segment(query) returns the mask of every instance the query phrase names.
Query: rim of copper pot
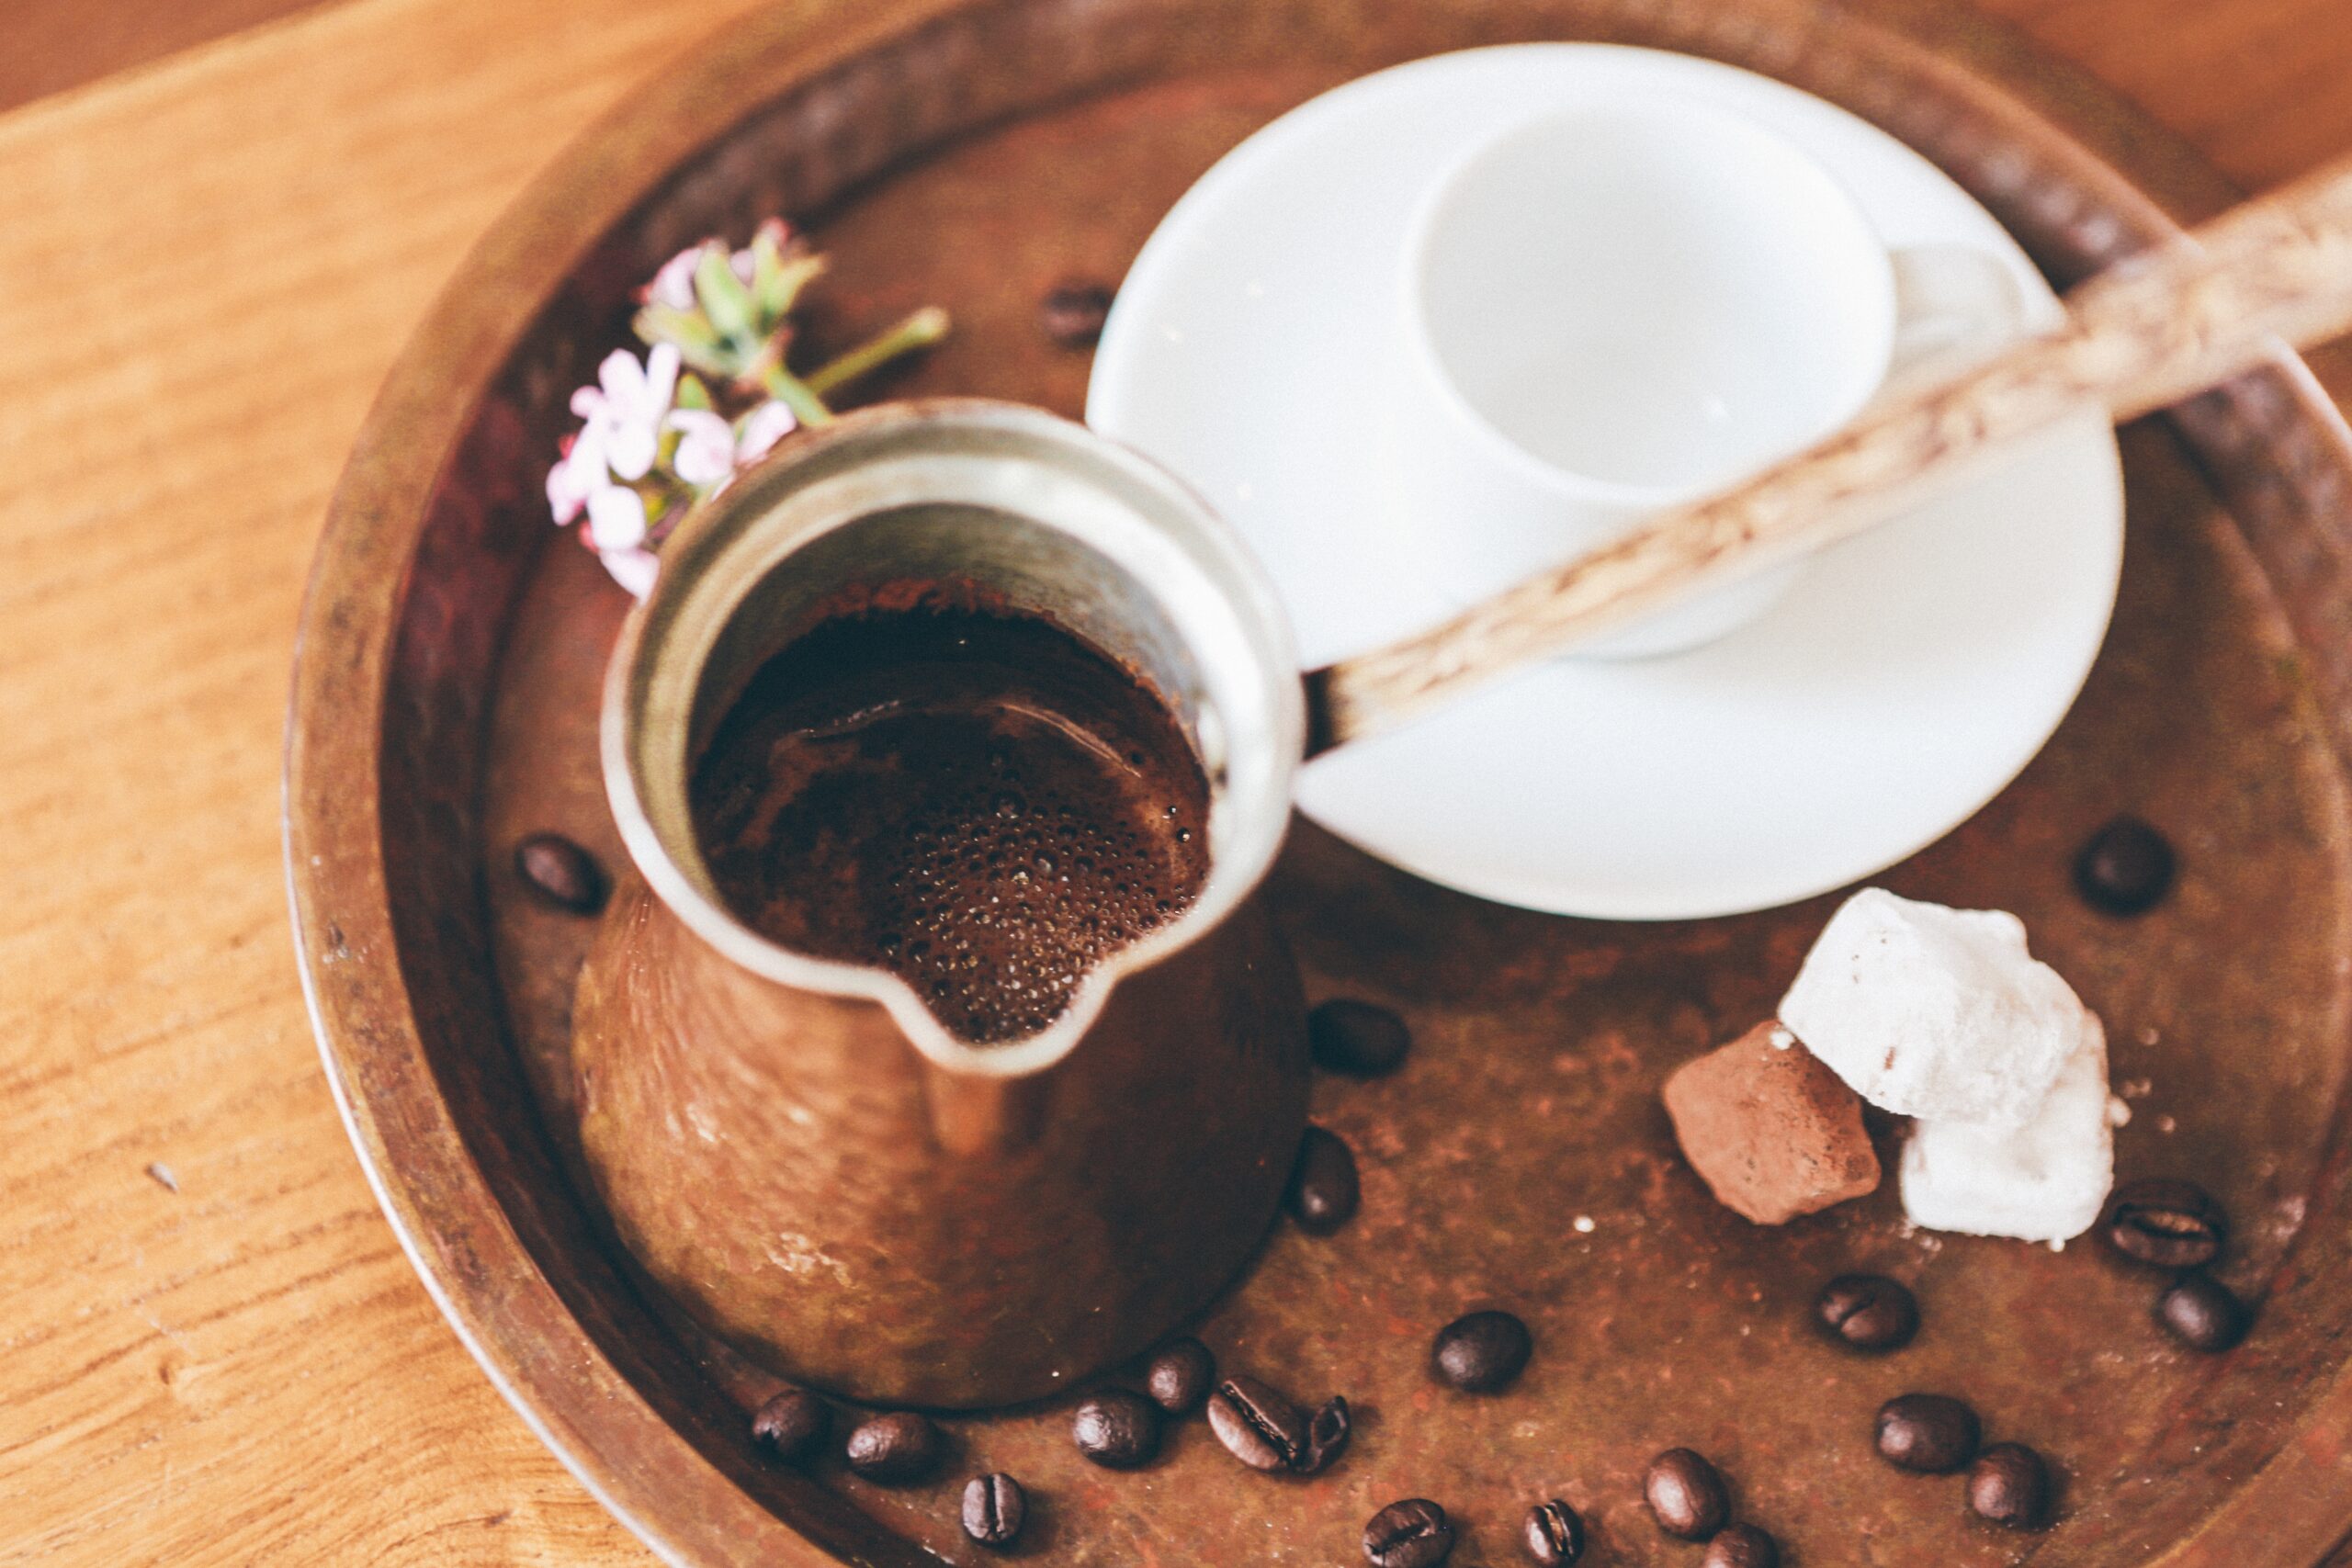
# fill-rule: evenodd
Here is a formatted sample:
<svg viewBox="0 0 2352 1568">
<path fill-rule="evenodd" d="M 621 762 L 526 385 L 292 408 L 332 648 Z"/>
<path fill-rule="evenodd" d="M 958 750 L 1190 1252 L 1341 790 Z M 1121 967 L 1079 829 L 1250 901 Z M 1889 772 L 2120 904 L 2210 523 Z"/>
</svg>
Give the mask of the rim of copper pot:
<svg viewBox="0 0 2352 1568">
<path fill-rule="evenodd" d="M 880 1004 L 912 1046 L 941 1069 L 977 1077 L 1011 1078 L 1045 1070 L 1074 1051 L 1126 976 L 1167 961 L 1215 931 L 1261 888 L 1284 840 L 1306 735 L 1305 704 L 1288 619 L 1271 581 L 1238 534 L 1189 487 L 1148 458 L 1058 415 L 998 399 L 934 397 L 874 405 L 794 437 L 688 518 L 663 546 L 663 570 L 624 622 L 606 672 L 600 726 L 602 769 L 611 807 L 631 859 L 657 897 L 705 943 L 742 969 L 787 987 Z M 1210 794 L 1208 874 L 1194 901 L 1171 920 L 1111 954 L 1086 973 L 1061 1015 L 1036 1033 L 977 1046 L 946 1030 L 906 978 L 880 965 L 818 957 L 772 942 L 727 908 L 690 826 L 685 784 L 700 668 L 727 625 L 782 563 L 827 535 L 889 510 L 940 501 L 944 476 L 918 471 L 926 459 L 968 468 L 959 449 L 987 440 L 989 462 L 1017 468 L 1012 490 L 1049 472 L 1113 537 L 1084 540 L 1042 511 L 1031 526 L 1076 541 L 1128 578 L 1201 657 L 1200 730 Z M 861 449 L 883 466 L 851 481 L 838 458 Z M 715 581 L 712 573 L 745 558 L 753 569 L 744 579 Z"/>
</svg>

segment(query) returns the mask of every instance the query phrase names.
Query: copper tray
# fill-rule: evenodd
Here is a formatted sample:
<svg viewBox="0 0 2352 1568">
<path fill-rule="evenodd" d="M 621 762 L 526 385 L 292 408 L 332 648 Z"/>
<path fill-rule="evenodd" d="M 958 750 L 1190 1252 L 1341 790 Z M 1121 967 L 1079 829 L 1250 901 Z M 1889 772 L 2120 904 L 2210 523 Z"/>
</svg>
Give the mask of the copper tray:
<svg viewBox="0 0 2352 1568">
<path fill-rule="evenodd" d="M 1826 908 L 1640 928 L 1534 917 L 1437 890 L 1301 827 L 1274 886 L 1314 993 L 1374 996 L 1411 1015 L 1418 1055 L 1386 1082 L 1317 1085 L 1317 1112 L 1361 1152 L 1364 1213 L 1335 1239 L 1282 1232 L 1199 1330 L 1223 1359 L 1311 1397 L 1344 1391 L 1361 1414 L 1356 1444 L 1334 1472 L 1299 1483 L 1244 1472 L 1192 1421 L 1143 1473 L 1114 1476 L 1078 1461 L 1059 1406 L 954 1422 L 957 1462 L 934 1483 L 896 1492 L 763 1467 L 745 1439 L 761 1378 L 672 1328 L 610 1249 L 574 1175 L 564 1061 L 570 987 L 587 927 L 523 903 L 507 863 L 516 836 L 553 827 L 617 857 L 592 761 L 593 694 L 623 600 L 546 517 L 537 489 L 569 389 L 625 332 L 624 292 L 679 244 L 779 209 L 813 221 L 840 265 L 819 330 L 844 336 L 933 299 L 954 309 L 956 337 L 896 390 L 992 392 L 1075 412 L 1088 366 L 1039 335 L 1035 301 L 1064 275 L 1114 279 L 1172 198 L 1249 130 L 1342 79 L 1429 51 L 1521 39 L 1606 39 L 1677 48 L 1769 72 L 1860 111 L 1950 168 L 2064 281 L 2225 202 L 2229 192 L 2163 136 L 2006 39 L 1910 5 L 1286 0 L 830 0 L 777 9 L 712 44 L 578 142 L 484 238 L 391 374 L 340 486 L 305 614 L 289 740 L 288 848 L 298 934 L 327 1066 L 363 1161 L 418 1269 L 484 1370 L 597 1495 L 670 1561 L 700 1564 L 979 1562 L 955 1523 L 963 1476 L 1009 1469 L 1041 1502 L 1022 1557 L 1064 1564 L 1358 1562 L 1362 1522 L 1397 1495 L 1437 1497 L 1464 1526 L 1459 1563 L 1514 1562 L 1522 1508 L 1554 1494 L 1587 1511 L 1600 1563 L 1689 1563 L 1637 1502 L 1638 1467 L 1668 1443 L 1703 1448 L 1797 1563 L 2312 1564 L 2352 1527 L 2352 1176 L 2336 1127 L 2352 1044 L 2346 761 L 2352 755 L 2352 593 L 2345 527 L 2352 440 L 2293 359 L 2127 435 L 2131 539 L 2119 620 L 2085 696 L 2044 755 L 1981 816 L 1885 879 L 1905 893 L 2014 908 L 2111 1025 L 2117 1079 L 2139 1094 L 2120 1167 L 2203 1179 L 2239 1219 L 2228 1278 L 2264 1303 L 2253 1338 L 2219 1359 L 2171 1349 L 2146 1320 L 2153 1286 L 2100 1254 L 1903 1234 L 1890 1193 L 1781 1231 L 1757 1231 L 1712 1204 L 1675 1156 L 1655 1089 L 1668 1067 L 1765 1014 Z M 2046 1536 L 2003 1537 L 1963 1517 L 1957 1484 L 1896 1475 L 1869 1452 L 1870 1413 L 1904 1388 L 1951 1389 L 2064 1466 L 2064 1517 Z M 2072 846 L 2120 808 L 2162 823 L 2183 849 L 2185 878 L 2165 908 L 2132 924 L 2089 915 L 2065 887 Z M 1916 1281 L 1929 1327 L 1893 1359 L 1842 1357 L 1807 1332 L 1805 1303 L 1824 1276 L 1860 1266 Z M 1442 1393 L 1422 1369 L 1434 1325 L 1489 1301 L 1527 1315 L 1542 1350 L 1515 1392 L 1481 1401 Z"/>
</svg>

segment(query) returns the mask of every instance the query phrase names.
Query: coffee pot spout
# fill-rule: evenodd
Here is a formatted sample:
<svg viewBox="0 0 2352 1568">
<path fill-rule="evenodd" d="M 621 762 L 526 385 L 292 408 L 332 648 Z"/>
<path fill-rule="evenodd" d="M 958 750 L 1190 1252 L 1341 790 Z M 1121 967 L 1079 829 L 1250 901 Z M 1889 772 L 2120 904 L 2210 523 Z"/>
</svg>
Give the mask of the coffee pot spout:
<svg viewBox="0 0 2352 1568">
<path fill-rule="evenodd" d="M 660 580 L 624 627 L 607 682 L 602 735 L 608 793 L 630 857 L 577 985 L 572 1038 L 586 1164 L 616 1234 L 660 1288 L 706 1328 L 780 1376 L 873 1403 L 970 1408 L 1053 1394 L 1162 1337 L 1231 1281 L 1272 1221 L 1305 1127 L 1308 1066 L 1301 985 L 1260 891 L 1284 834 L 1306 728 L 1296 660 L 1272 595 L 1247 554 L 1198 500 L 1145 460 L 1068 422 L 1013 405 L 954 400 L 867 410 L 797 438 L 688 520 L 664 545 Z M 1126 671 L 1184 759 L 1185 803 L 1131 807 L 1108 841 L 1132 849 L 1148 825 L 1205 867 L 1189 901 L 1143 902 L 1133 939 L 1079 967 L 1017 946 L 995 956 L 1064 988 L 1042 1002 L 1034 977 L 1001 1033 L 955 1033 L 936 974 L 920 994 L 906 969 L 796 950 L 739 915 L 704 851 L 692 784 L 770 660 L 847 619 L 933 602 L 1045 626 Z M 762 853 L 841 835 L 831 820 L 760 841 Z M 775 753 L 755 735 L 745 773 L 773 773 Z M 884 811 L 873 829 L 892 854 L 908 833 Z M 1141 770 L 1147 751 L 1106 753 Z"/>
</svg>

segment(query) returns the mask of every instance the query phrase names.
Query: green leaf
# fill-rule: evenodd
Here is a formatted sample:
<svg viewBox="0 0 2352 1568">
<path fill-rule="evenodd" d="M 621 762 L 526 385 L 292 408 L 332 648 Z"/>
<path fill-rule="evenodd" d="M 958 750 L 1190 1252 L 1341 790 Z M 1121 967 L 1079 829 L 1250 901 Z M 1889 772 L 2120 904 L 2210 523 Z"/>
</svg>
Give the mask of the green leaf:
<svg viewBox="0 0 2352 1568">
<path fill-rule="evenodd" d="M 935 344 L 946 335 L 952 325 L 946 310 L 932 305 L 917 310 L 876 337 L 842 354 L 803 378 L 806 387 L 820 397 L 829 396 L 834 389 L 874 370 L 896 357 Z"/>
<path fill-rule="evenodd" d="M 688 372 L 681 376 L 673 400 L 674 407 L 689 410 L 713 410 L 715 405 L 707 385 L 695 374 Z"/>
<path fill-rule="evenodd" d="M 772 333 L 797 305 L 798 298 L 808 285 L 826 271 L 828 263 L 823 255 L 807 251 L 781 257 L 777 267 L 777 276 L 771 292 L 763 292 L 761 300 L 761 327 L 763 332 Z"/>
<path fill-rule="evenodd" d="M 653 302 L 639 309 L 632 323 L 638 337 L 649 345 L 667 342 L 678 349 L 683 361 L 691 367 L 713 376 L 730 377 L 739 373 L 737 358 L 727 351 L 703 314 Z"/>
<path fill-rule="evenodd" d="M 770 230 L 764 228 L 753 237 L 751 248 L 753 258 L 754 275 L 752 286 L 759 324 L 763 329 L 769 328 L 787 311 L 792 301 L 786 288 L 786 275 L 783 256 Z"/>
<path fill-rule="evenodd" d="M 727 251 L 719 244 L 706 246 L 697 264 L 695 277 L 696 295 L 706 316 L 721 339 L 735 346 L 749 345 L 762 336 L 755 330 L 754 307 L 752 296 L 733 272 Z"/>
<path fill-rule="evenodd" d="M 768 394 L 789 407 L 802 425 L 813 427 L 830 423 L 834 416 L 821 399 L 780 365 L 769 364 L 763 371 L 762 383 Z"/>
</svg>

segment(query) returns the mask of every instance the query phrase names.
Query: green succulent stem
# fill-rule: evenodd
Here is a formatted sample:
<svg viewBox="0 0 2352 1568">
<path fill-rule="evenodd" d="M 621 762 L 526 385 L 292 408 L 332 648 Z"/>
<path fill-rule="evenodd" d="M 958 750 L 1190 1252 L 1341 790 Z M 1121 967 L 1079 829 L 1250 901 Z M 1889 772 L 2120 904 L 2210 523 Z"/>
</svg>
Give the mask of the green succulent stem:
<svg viewBox="0 0 2352 1568">
<path fill-rule="evenodd" d="M 802 378 L 806 389 L 820 398 L 838 388 L 868 374 L 894 359 L 938 343 L 947 334 L 951 323 L 946 310 L 932 305 L 917 310 L 877 335 L 831 359 Z"/>
<path fill-rule="evenodd" d="M 803 379 L 793 375 L 770 357 L 757 367 L 756 380 L 770 397 L 785 404 L 802 425 L 811 427 L 830 423 L 835 417 L 819 394 Z"/>
</svg>

